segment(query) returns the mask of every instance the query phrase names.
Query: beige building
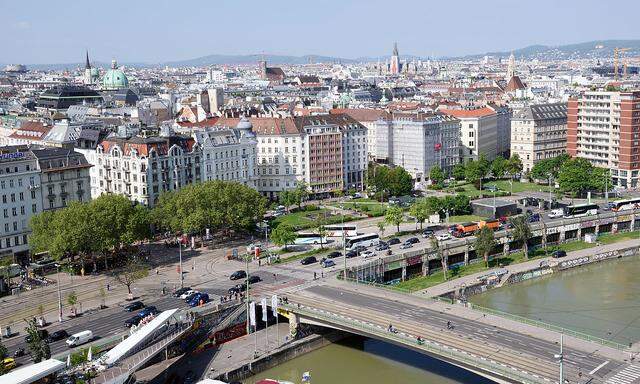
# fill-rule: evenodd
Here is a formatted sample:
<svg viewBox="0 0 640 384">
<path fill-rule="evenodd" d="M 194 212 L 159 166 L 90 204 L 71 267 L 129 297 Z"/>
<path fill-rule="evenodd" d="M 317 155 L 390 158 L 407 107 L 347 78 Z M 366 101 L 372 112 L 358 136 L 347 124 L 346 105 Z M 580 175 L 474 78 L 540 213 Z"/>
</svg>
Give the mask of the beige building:
<svg viewBox="0 0 640 384">
<path fill-rule="evenodd" d="M 490 161 L 496 158 L 498 147 L 498 114 L 492 109 L 488 107 L 473 109 L 442 109 L 441 112 L 454 117 L 460 121 L 460 138 L 461 142 L 460 151 L 460 157 L 465 162 L 469 160 L 478 160 L 482 154 Z"/>
<path fill-rule="evenodd" d="M 554 103 L 547 104 L 530 105 L 520 110 L 514 111 L 511 121 L 511 154 L 518 154 L 523 164 L 523 172 L 529 172 L 537 161 L 555 157 L 566 152 L 567 148 L 567 103 Z"/>
</svg>

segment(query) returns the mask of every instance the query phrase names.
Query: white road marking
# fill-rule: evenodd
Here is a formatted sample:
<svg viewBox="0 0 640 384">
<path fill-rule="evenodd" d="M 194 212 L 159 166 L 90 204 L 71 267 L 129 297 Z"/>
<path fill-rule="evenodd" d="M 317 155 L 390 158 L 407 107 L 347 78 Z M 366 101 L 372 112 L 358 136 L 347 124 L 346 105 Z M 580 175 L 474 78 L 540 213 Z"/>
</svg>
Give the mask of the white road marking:
<svg viewBox="0 0 640 384">
<path fill-rule="evenodd" d="M 600 369 L 609 363 L 611 361 L 606 361 L 594 369 L 588 374 L 592 375 Z"/>
</svg>

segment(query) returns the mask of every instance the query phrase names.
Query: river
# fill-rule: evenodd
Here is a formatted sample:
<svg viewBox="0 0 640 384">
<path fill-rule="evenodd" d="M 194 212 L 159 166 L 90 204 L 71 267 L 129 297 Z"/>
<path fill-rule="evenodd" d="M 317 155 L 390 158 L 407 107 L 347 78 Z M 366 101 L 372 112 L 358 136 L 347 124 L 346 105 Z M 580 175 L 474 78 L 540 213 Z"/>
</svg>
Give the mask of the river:
<svg viewBox="0 0 640 384">
<path fill-rule="evenodd" d="M 261 373 L 244 381 L 245 384 L 252 384 L 261 379 L 269 378 L 289 381 L 300 384 L 303 373 L 307 371 L 311 373 L 311 383 L 318 384 L 370 384 L 374 383 L 405 384 L 489 384 L 493 382 L 459 368 L 422 354 L 390 344 L 375 340 L 356 337 L 352 337 L 337 343 L 333 344 L 304 355 Z"/>
<path fill-rule="evenodd" d="M 624 344 L 640 341 L 640 255 L 585 266 L 485 292 L 469 299 L 475 304 L 553 324 Z"/>
</svg>

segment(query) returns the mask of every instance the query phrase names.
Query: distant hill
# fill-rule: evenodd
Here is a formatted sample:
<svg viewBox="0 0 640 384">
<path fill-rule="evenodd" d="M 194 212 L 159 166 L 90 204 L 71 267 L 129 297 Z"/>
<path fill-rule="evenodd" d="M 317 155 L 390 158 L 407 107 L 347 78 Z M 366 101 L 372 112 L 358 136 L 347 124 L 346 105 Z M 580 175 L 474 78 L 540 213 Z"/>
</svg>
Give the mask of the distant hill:
<svg viewBox="0 0 640 384">
<path fill-rule="evenodd" d="M 640 55 L 640 40 L 598 40 L 594 41 L 556 46 L 534 45 L 514 50 L 513 53 L 519 59 L 562 59 L 566 60 L 570 59 L 609 58 L 613 58 L 614 47 L 627 48 L 631 49 L 624 54 L 628 57 Z M 478 58 L 486 55 L 500 57 L 508 57 L 512 51 L 503 51 L 501 52 L 489 52 L 484 54 L 468 55 L 461 58 Z"/>
<path fill-rule="evenodd" d="M 331 63 L 351 63 L 356 60 L 335 57 L 312 55 L 297 56 L 277 55 L 266 54 L 268 55 L 250 54 L 252 55 L 209 55 L 187 60 L 165 62 L 159 65 L 175 67 L 196 66 L 217 65 L 227 64 L 230 65 L 255 64 L 259 61 L 264 59 L 270 64 L 274 64 L 278 65 L 285 64 Z"/>
</svg>

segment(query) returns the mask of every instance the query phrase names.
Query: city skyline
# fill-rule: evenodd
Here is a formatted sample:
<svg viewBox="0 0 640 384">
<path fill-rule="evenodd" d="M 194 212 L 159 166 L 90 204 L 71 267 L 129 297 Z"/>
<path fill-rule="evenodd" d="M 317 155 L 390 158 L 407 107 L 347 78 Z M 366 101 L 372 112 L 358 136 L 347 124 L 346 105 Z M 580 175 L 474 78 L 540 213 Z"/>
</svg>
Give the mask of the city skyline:
<svg viewBox="0 0 640 384">
<path fill-rule="evenodd" d="M 176 60 L 186 60 L 208 55 L 236 55 L 267 54 L 293 56 L 316 55 L 350 59 L 388 55 L 394 42 L 398 41 L 400 53 L 424 57 L 451 57 L 514 50 L 533 45 L 555 46 L 597 40 L 638 38 L 632 17 L 640 8 L 640 4 L 628 1 L 626 7 L 629 11 L 616 16 L 615 23 L 601 20 L 596 1 L 581 2 L 579 9 L 569 3 L 558 4 L 549 0 L 527 4 L 519 4 L 498 0 L 488 4 L 465 1 L 455 4 L 426 4 L 415 1 L 405 1 L 397 4 L 390 18 L 387 4 L 380 1 L 354 1 L 346 3 L 329 0 L 301 7 L 298 3 L 288 0 L 279 2 L 278 7 L 266 7 L 258 12 L 241 13 L 245 8 L 231 2 L 211 4 L 196 1 L 178 7 L 167 1 L 153 3 L 153 18 L 143 16 L 149 13 L 150 2 L 127 3 L 113 0 L 108 6 L 92 9 L 29 1 L 20 4 L 6 3 L 0 6 L 9 20 L 0 27 L 0 41 L 6 49 L 1 62 L 33 64 L 73 63 L 85 49 L 89 50 L 93 60 L 107 62 L 115 57 L 121 62 L 158 63 Z M 523 29 L 523 21 L 545 19 L 545 24 Z M 56 38 L 55 44 L 41 36 L 52 33 Z M 593 26 L 588 20 L 599 20 L 597 29 Z M 250 0 L 249 8 L 258 4 Z"/>
</svg>

